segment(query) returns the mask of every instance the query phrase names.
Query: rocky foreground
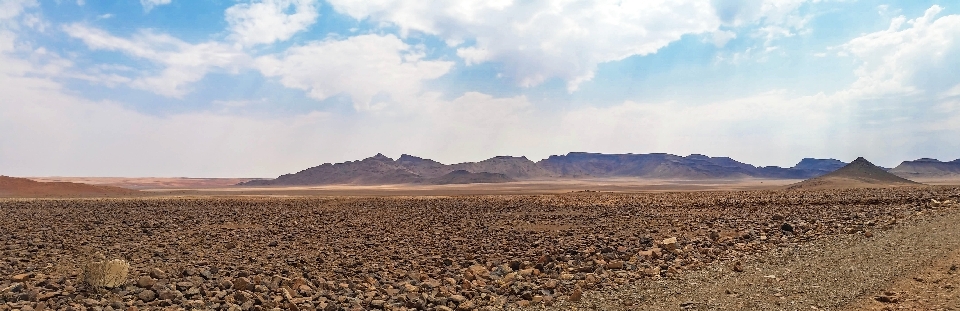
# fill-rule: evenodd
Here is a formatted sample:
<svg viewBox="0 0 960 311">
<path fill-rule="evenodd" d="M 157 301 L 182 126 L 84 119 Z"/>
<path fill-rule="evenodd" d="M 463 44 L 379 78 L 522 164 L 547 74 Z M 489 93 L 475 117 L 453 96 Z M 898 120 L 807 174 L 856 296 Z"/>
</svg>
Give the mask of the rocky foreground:
<svg viewBox="0 0 960 311">
<path fill-rule="evenodd" d="M 720 192 L 642 194 L 587 193 L 535 196 L 406 197 L 386 198 L 161 198 L 62 200 L 0 200 L 0 310 L 137 310 L 160 309 L 245 310 L 293 309 L 298 310 L 366 310 L 370 309 L 481 310 L 530 305 L 575 304 L 584 293 L 652 278 L 673 278 L 716 261 L 729 262 L 735 272 L 742 257 L 778 247 L 844 234 L 871 236 L 928 209 L 956 208 L 960 188 L 928 187 L 871 190 Z M 126 284 L 112 288 L 93 287 L 82 281 L 81 266 L 102 259 L 124 258 L 131 265 Z"/>
</svg>

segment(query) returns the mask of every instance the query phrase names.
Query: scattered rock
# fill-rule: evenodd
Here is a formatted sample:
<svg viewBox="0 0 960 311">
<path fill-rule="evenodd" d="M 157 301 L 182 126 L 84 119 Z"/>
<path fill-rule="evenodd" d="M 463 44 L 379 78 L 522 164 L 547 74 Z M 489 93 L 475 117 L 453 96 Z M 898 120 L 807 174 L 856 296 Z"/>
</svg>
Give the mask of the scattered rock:
<svg viewBox="0 0 960 311">
<path fill-rule="evenodd" d="M 23 282 L 28 280 L 34 275 L 31 273 L 23 273 L 25 274 L 20 274 L 12 276 L 10 279 L 14 282 Z"/>
<path fill-rule="evenodd" d="M 156 297 L 156 293 L 151 290 L 147 289 L 140 292 L 137 296 L 140 300 L 145 302 L 149 302 L 153 301 Z"/>
<path fill-rule="evenodd" d="M 894 293 L 886 292 L 881 295 L 875 296 L 874 299 L 879 302 L 884 303 L 898 303 L 900 300 L 899 296 Z"/>
<path fill-rule="evenodd" d="M 794 233 L 794 228 L 791 224 L 787 223 L 783 223 L 780 227 L 780 230 L 784 232 L 793 233 Z"/>
<path fill-rule="evenodd" d="M 166 278 L 165 272 L 157 268 L 154 268 L 150 270 L 150 277 L 154 278 L 155 279 L 162 279 Z"/>
<path fill-rule="evenodd" d="M 661 241 L 660 246 L 661 244 L 662 248 L 670 251 L 676 250 L 678 246 L 677 239 L 676 237 L 671 237 Z"/>
<path fill-rule="evenodd" d="M 571 293 L 568 300 L 573 302 L 577 302 L 581 300 L 582 298 L 582 291 L 579 289 L 574 289 Z"/>
<path fill-rule="evenodd" d="M 137 284 L 139 287 L 144 288 L 151 288 L 156 284 L 156 280 L 149 276 L 143 276 L 138 279 Z"/>
</svg>

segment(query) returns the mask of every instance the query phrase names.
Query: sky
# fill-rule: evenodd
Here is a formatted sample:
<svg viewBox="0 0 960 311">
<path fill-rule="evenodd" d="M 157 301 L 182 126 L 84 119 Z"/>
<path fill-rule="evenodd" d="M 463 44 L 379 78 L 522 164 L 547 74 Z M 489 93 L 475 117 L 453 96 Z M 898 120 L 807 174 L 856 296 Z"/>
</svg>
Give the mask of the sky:
<svg viewBox="0 0 960 311">
<path fill-rule="evenodd" d="M 418 1 L 378 0 L 130 0 L 0 0 L 0 174 L 14 176 L 273 177 L 321 164 L 357 160 L 381 153 L 394 158 L 406 153 L 447 163 L 477 161 L 500 155 L 526 156 L 533 161 L 568 152 L 701 154 L 730 157 L 756 166 L 791 166 L 807 157 L 852 160 L 860 155 L 886 168 L 924 156 L 948 161 L 960 158 L 960 1 L 779 0 L 661 0 L 639 1 L 504 0 Z"/>
</svg>

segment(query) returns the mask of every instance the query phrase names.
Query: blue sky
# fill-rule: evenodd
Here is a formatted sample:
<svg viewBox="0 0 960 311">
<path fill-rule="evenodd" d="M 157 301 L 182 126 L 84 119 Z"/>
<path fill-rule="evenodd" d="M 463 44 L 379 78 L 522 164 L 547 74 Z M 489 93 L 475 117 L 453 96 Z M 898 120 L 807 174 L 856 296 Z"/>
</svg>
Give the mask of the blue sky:
<svg viewBox="0 0 960 311">
<path fill-rule="evenodd" d="M 380 152 L 395 158 L 404 152 L 448 163 L 480 160 L 498 155 L 524 155 L 535 160 L 572 151 L 726 155 L 754 165 L 791 166 L 804 157 L 835 158 L 848 161 L 860 155 L 886 167 L 921 157 L 960 159 L 960 6 L 953 1 L 734 0 L 690 1 L 516 1 L 204 0 L 76 1 L 0 0 L 0 174 L 19 176 L 131 176 L 270 177 L 323 163 L 360 159 Z"/>
</svg>

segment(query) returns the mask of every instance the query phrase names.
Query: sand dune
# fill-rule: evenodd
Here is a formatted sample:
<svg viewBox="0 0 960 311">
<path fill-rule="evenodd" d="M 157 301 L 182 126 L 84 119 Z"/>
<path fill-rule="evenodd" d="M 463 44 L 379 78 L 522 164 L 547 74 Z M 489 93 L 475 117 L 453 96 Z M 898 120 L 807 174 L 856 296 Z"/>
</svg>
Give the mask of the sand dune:
<svg viewBox="0 0 960 311">
<path fill-rule="evenodd" d="M 108 196 L 113 197 L 117 196 L 136 195 L 139 191 L 117 187 L 92 185 L 79 183 L 67 182 L 39 182 L 24 178 L 19 178 L 4 176 L 0 176 L 0 197 L 67 197 Z"/>
</svg>

